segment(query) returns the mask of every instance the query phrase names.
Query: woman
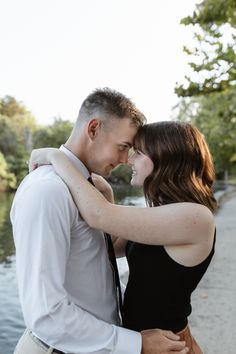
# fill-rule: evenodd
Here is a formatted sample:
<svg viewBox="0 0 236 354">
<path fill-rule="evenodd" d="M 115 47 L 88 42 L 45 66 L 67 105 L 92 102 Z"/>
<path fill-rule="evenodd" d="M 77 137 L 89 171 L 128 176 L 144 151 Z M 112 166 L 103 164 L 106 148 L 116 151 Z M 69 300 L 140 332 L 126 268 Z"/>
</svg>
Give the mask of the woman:
<svg viewBox="0 0 236 354">
<path fill-rule="evenodd" d="M 96 176 L 92 180 L 107 198 L 109 202 L 86 180 L 79 173 L 63 153 L 55 149 L 34 150 L 31 160 L 31 165 L 42 163 L 52 163 L 57 172 L 69 187 L 75 202 L 84 218 L 90 226 L 102 230 L 116 236 L 114 242 L 116 252 L 122 255 L 125 248 L 130 271 L 129 278 L 124 298 L 124 327 L 139 331 L 152 328 L 169 329 L 178 334 L 186 341 L 191 353 L 197 354 L 202 352 L 189 331 L 188 318 L 191 312 L 191 295 L 204 274 L 213 256 L 215 239 L 215 229 L 212 212 L 216 209 L 216 203 L 211 188 L 214 178 L 214 171 L 211 157 L 205 141 L 201 133 L 194 127 L 187 123 L 173 122 L 161 122 L 146 125 L 140 128 L 134 142 L 134 153 L 129 162 L 132 167 L 133 172 L 131 184 L 135 186 L 143 186 L 145 197 L 149 208 L 118 206 L 111 203 L 112 197 L 110 186 L 100 177 Z"/>
</svg>

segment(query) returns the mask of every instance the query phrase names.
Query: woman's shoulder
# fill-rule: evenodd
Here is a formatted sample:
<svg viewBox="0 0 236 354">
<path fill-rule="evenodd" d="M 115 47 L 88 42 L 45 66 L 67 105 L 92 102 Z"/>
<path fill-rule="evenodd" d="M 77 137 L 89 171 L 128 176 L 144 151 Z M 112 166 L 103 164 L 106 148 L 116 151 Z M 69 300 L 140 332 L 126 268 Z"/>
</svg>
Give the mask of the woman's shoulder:
<svg viewBox="0 0 236 354">
<path fill-rule="evenodd" d="M 199 227 L 201 227 L 205 228 L 206 232 L 208 230 L 212 233 L 214 234 L 215 226 L 214 216 L 212 212 L 209 208 L 205 206 L 200 204 L 196 204 L 195 206 L 196 210 L 196 216 L 195 214 L 196 220 L 197 224 L 198 222 Z"/>
<path fill-rule="evenodd" d="M 169 214 L 173 215 L 173 224 L 169 225 L 169 229 L 174 229 L 176 233 L 180 235 L 186 234 L 190 241 L 191 242 L 195 243 L 195 242 L 199 243 L 201 237 L 212 239 L 214 235 L 215 227 L 214 216 L 209 208 L 201 204 L 189 202 L 184 202 L 180 203 L 175 203 L 166 205 L 168 209 Z"/>
</svg>

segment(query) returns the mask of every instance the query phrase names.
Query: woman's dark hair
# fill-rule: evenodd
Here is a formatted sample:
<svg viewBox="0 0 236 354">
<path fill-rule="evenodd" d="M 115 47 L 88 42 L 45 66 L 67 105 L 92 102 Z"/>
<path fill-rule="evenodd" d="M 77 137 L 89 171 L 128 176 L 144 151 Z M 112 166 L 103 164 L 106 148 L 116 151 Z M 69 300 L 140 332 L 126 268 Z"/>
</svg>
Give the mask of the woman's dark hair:
<svg viewBox="0 0 236 354">
<path fill-rule="evenodd" d="M 145 125 L 139 129 L 134 142 L 134 148 L 143 152 L 149 156 L 154 164 L 153 172 L 147 177 L 144 183 L 144 192 L 147 204 L 150 206 L 155 206 L 177 202 L 195 202 L 206 206 L 213 212 L 216 208 L 217 204 L 211 188 L 215 178 L 215 174 L 211 155 L 207 145 L 203 136 L 197 128 L 188 123 L 169 121 L 164 121 Z"/>
</svg>

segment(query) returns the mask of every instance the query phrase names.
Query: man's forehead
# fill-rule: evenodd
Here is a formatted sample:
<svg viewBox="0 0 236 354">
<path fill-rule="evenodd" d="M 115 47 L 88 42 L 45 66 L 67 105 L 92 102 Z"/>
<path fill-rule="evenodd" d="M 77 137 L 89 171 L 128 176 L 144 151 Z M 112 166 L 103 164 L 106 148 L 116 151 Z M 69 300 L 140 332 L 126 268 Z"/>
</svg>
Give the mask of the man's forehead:
<svg viewBox="0 0 236 354">
<path fill-rule="evenodd" d="M 119 140 L 120 145 L 121 144 L 127 145 L 131 148 L 133 144 L 133 140 L 136 134 L 137 134 L 138 128 L 133 122 L 131 122 L 129 118 L 125 118 L 120 120 L 116 119 L 114 123 L 111 128 L 111 131 L 115 139 Z"/>
</svg>

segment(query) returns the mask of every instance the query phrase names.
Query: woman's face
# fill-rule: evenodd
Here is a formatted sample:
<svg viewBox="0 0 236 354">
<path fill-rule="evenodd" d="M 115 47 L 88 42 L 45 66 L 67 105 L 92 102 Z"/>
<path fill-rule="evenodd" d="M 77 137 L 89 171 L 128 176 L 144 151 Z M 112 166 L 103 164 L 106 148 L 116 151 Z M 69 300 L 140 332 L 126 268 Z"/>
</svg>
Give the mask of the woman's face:
<svg viewBox="0 0 236 354">
<path fill-rule="evenodd" d="M 152 173 L 154 165 L 152 161 L 147 155 L 142 152 L 138 150 L 136 150 L 133 155 L 129 158 L 129 164 L 131 165 L 133 173 L 132 174 L 131 185 L 134 186 L 139 187 L 143 186 L 144 181 L 148 175 L 149 176 Z"/>
</svg>

